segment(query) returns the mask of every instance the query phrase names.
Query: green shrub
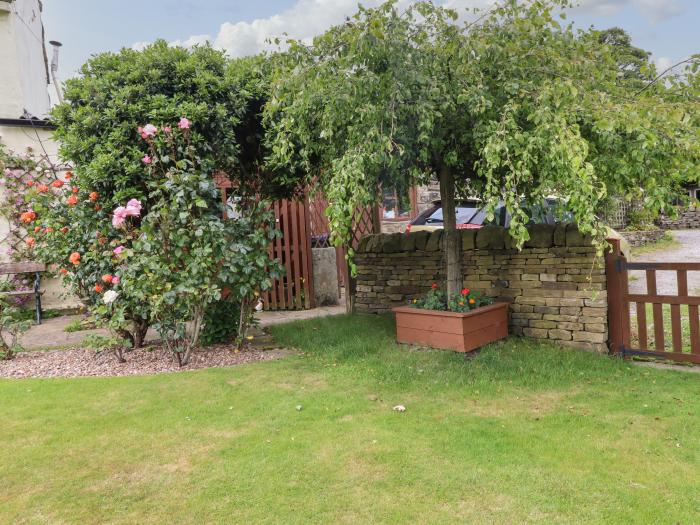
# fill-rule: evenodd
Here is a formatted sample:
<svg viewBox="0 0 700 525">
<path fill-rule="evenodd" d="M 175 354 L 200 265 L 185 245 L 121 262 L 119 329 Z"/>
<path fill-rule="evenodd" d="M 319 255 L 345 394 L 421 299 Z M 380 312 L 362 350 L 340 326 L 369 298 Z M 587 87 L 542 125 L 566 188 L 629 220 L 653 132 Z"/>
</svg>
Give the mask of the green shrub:
<svg viewBox="0 0 700 525">
<path fill-rule="evenodd" d="M 240 315 L 240 303 L 229 300 L 221 300 L 210 305 L 205 313 L 204 324 L 200 340 L 202 346 L 231 342 L 237 337 Z"/>
</svg>

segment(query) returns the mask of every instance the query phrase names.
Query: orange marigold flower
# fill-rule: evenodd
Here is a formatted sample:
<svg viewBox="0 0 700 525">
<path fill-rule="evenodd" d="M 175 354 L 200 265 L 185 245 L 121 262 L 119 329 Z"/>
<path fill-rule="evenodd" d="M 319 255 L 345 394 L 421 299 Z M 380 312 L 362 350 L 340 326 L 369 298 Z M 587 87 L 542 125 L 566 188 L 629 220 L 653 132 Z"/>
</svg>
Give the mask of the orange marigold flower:
<svg viewBox="0 0 700 525">
<path fill-rule="evenodd" d="M 70 262 L 75 265 L 76 265 L 80 264 L 81 254 L 77 252 L 73 252 L 69 257 L 69 262 Z"/>
<path fill-rule="evenodd" d="M 469 304 L 474 304 L 475 302 L 476 301 L 472 298 L 473 299 L 469 299 Z"/>
<path fill-rule="evenodd" d="M 104 283 L 111 284 L 113 279 L 113 276 L 109 274 L 104 274 L 101 279 Z"/>
<path fill-rule="evenodd" d="M 98 199 L 98 193 L 95 191 L 94 191 L 89 194 L 89 200 L 94 202 L 95 201 Z"/>
<path fill-rule="evenodd" d="M 38 193 L 46 193 L 49 191 L 49 187 L 45 184 L 40 184 L 37 188 Z"/>
<path fill-rule="evenodd" d="M 464 306 L 465 305 L 464 301 L 459 301 L 459 303 L 457 303 L 461 306 Z"/>
<path fill-rule="evenodd" d="M 70 195 L 67 200 L 67 204 L 70 206 L 77 204 L 78 200 L 78 198 L 74 195 Z"/>
<path fill-rule="evenodd" d="M 97 283 L 96 285 L 95 283 L 94 289 L 96 293 L 101 293 L 103 290 L 103 285 L 99 283 Z"/>
<path fill-rule="evenodd" d="M 61 188 L 64 184 L 64 182 L 58 179 L 57 179 L 53 181 L 51 185 L 52 186 L 55 188 Z"/>
<path fill-rule="evenodd" d="M 26 244 L 31 247 L 35 245 L 35 239 L 32 237 L 28 237 L 25 241 Z"/>
</svg>

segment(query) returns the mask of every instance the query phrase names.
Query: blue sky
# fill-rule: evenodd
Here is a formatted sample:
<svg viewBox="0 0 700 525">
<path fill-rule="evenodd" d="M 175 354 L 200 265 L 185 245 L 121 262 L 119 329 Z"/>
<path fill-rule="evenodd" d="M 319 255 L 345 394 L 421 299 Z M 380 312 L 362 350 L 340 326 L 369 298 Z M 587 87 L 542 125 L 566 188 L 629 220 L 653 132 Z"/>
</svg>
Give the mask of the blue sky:
<svg viewBox="0 0 700 525">
<path fill-rule="evenodd" d="M 65 78 L 73 75 L 78 68 L 91 54 L 144 44 L 159 38 L 189 44 L 208 40 L 233 55 L 242 55 L 255 52 L 263 48 L 265 39 L 286 32 L 297 38 L 310 38 L 354 11 L 357 0 L 141 0 L 44 0 L 44 22 L 47 40 L 57 39 L 63 43 L 60 77 Z M 581 28 L 591 25 L 601 28 L 615 26 L 624 27 L 632 36 L 635 44 L 652 52 L 661 67 L 700 51 L 700 39 L 697 35 L 700 24 L 700 0 L 579 0 L 580 6 L 569 15 Z M 437 0 L 457 8 L 488 5 L 493 0 Z M 381 0 L 363 0 L 363 5 L 376 5 Z M 404 4 L 411 0 L 399 0 Z"/>
</svg>

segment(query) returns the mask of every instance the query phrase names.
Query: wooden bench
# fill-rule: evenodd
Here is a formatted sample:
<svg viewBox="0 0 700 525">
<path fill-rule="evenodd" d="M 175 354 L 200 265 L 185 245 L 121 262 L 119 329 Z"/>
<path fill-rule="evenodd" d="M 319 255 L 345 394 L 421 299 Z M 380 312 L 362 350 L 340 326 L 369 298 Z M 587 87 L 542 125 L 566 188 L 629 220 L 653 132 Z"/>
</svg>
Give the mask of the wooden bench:
<svg viewBox="0 0 700 525">
<path fill-rule="evenodd" d="M 41 280 L 41 273 L 46 271 L 46 266 L 41 263 L 25 261 L 27 262 L 17 262 L 0 264 L 0 276 L 7 275 L 11 275 L 29 273 L 34 273 L 35 275 L 33 290 L 5 292 L 0 292 L 0 295 L 9 296 L 20 296 L 35 295 L 35 304 L 37 324 L 41 324 L 42 318 L 41 297 L 45 290 L 40 290 Z"/>
</svg>

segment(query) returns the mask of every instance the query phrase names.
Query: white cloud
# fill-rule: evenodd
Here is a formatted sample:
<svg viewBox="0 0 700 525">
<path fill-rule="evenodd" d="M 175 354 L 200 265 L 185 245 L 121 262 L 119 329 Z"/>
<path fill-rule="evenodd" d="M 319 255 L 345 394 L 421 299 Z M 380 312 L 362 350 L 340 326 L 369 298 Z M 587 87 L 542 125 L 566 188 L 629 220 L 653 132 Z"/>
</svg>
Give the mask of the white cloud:
<svg viewBox="0 0 700 525">
<path fill-rule="evenodd" d="M 654 57 L 653 60 L 656 65 L 657 72 L 661 73 L 671 67 L 675 63 L 672 59 L 668 57 Z"/>
<path fill-rule="evenodd" d="M 171 44 L 189 47 L 209 41 L 217 48 L 225 50 L 233 57 L 249 55 L 275 48 L 266 42 L 277 37 L 284 41 L 285 35 L 307 42 L 333 25 L 341 23 L 357 10 L 358 1 L 366 7 L 374 7 L 381 4 L 384 0 L 297 0 L 293 7 L 267 18 L 256 19 L 251 22 L 226 22 L 221 25 L 218 34 L 213 39 L 208 35 L 194 35 L 185 40 L 176 40 Z M 599 16 L 612 16 L 629 7 L 639 11 L 649 18 L 653 23 L 682 13 L 679 0 L 580 0 L 579 10 Z M 485 8 L 494 4 L 495 0 L 441 0 L 442 5 L 461 11 L 473 7 Z M 141 42 L 133 45 L 133 49 L 141 49 L 149 43 Z M 399 0 L 399 6 L 406 6 L 414 0 Z"/>
</svg>

